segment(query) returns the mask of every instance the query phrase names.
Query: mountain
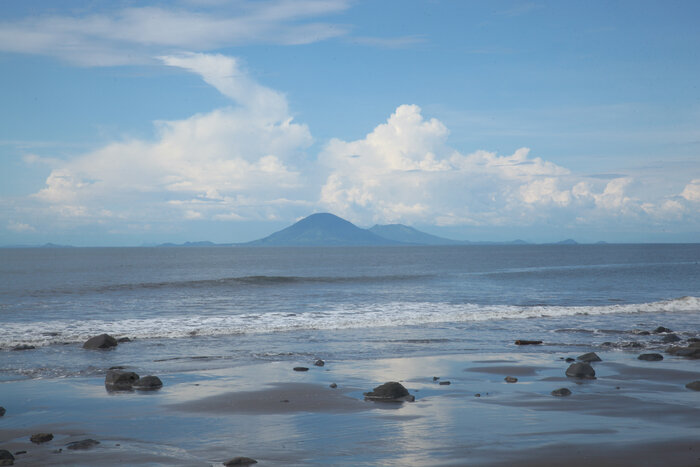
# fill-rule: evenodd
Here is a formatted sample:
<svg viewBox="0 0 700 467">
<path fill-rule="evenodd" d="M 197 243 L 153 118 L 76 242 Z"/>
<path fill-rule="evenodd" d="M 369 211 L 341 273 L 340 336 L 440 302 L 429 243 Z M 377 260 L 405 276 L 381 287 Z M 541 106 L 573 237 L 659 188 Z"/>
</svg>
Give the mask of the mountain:
<svg viewBox="0 0 700 467">
<path fill-rule="evenodd" d="M 247 246 L 370 246 L 398 245 L 402 243 L 379 236 L 368 230 L 359 228 L 348 221 L 329 213 L 319 213 L 311 215 L 284 229 L 274 233 L 267 237 L 251 242 L 242 245 Z"/>
<path fill-rule="evenodd" d="M 425 245 L 454 245 L 465 244 L 462 242 L 448 239 L 432 235 L 402 224 L 390 224 L 388 225 L 376 225 L 369 229 L 369 231 L 384 238 L 403 243 Z"/>
</svg>

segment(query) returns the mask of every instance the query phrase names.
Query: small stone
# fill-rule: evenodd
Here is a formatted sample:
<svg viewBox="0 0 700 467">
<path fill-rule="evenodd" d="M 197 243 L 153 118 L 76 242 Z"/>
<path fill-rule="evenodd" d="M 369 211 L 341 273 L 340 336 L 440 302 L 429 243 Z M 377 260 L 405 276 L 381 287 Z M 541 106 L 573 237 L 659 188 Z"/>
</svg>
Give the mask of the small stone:
<svg viewBox="0 0 700 467">
<path fill-rule="evenodd" d="M 441 378 L 439 377 L 435 376 L 431 379 L 433 379 L 433 381 L 437 381 Z"/>
<path fill-rule="evenodd" d="M 120 343 L 124 343 L 131 342 L 131 339 L 128 337 L 122 337 L 116 340 L 118 341 L 116 342 Z"/>
<path fill-rule="evenodd" d="M 503 379 L 508 383 L 517 383 L 518 379 L 515 377 L 509 376 L 507 376 Z"/>
<path fill-rule="evenodd" d="M 587 379 L 595 379 L 595 372 L 591 365 L 587 363 L 572 363 L 569 367 L 565 372 L 566 376 Z"/>
<path fill-rule="evenodd" d="M 6 409 L 4 407 L 0 406 L 0 417 L 4 416 L 6 412 Z"/>
<path fill-rule="evenodd" d="M 602 361 L 602 359 L 594 352 L 591 352 L 584 354 L 577 357 L 577 361 L 578 360 L 585 363 L 596 362 Z"/>
<path fill-rule="evenodd" d="M 666 334 L 662 339 L 662 343 L 669 343 L 681 341 L 681 338 L 675 334 Z"/>
<path fill-rule="evenodd" d="M 452 383 L 449 381 L 441 381 L 437 384 L 442 385 L 449 385 Z"/>
<path fill-rule="evenodd" d="M 475 396 L 476 397 L 481 397 L 481 394 L 480 393 L 476 393 Z"/>
<path fill-rule="evenodd" d="M 118 342 L 115 338 L 107 334 L 100 334 L 102 335 L 95 336 L 89 339 L 83 344 L 83 348 L 88 349 L 109 349 L 117 346 Z"/>
<path fill-rule="evenodd" d="M 133 388 L 144 391 L 151 390 L 157 390 L 162 388 L 163 384 L 161 380 L 157 376 L 150 375 L 137 379 L 133 384 Z"/>
<path fill-rule="evenodd" d="M 696 391 L 700 391 L 700 380 L 698 380 L 686 384 L 685 387 L 692 390 Z"/>
<path fill-rule="evenodd" d="M 294 366 L 293 371 L 301 372 L 305 372 L 309 370 L 309 368 L 305 367 L 295 367 Z"/>
<path fill-rule="evenodd" d="M 85 450 L 89 449 L 101 443 L 99 441 L 92 439 L 86 439 L 77 441 L 66 444 L 67 449 L 74 450 Z"/>
<path fill-rule="evenodd" d="M 560 397 L 564 397 L 568 396 L 572 394 L 570 390 L 567 388 L 561 388 L 552 391 L 551 394 L 554 396 Z"/>
<path fill-rule="evenodd" d="M 543 341 L 539 340 L 524 340 L 520 339 L 515 341 L 515 345 L 538 345 L 543 343 Z"/>
<path fill-rule="evenodd" d="M 236 457 L 232 459 L 223 463 L 227 467 L 235 466 L 250 465 L 258 463 L 257 461 L 251 458 L 245 457 Z"/>
<path fill-rule="evenodd" d="M 323 367 L 325 364 L 324 360 L 320 359 L 317 359 L 314 363 L 314 365 L 319 367 Z"/>
<path fill-rule="evenodd" d="M 663 360 L 663 356 L 661 354 L 655 353 L 649 353 L 645 354 L 642 354 L 638 356 L 638 360 L 649 361 L 659 361 Z"/>
<path fill-rule="evenodd" d="M 54 438 L 53 434 L 49 433 L 36 433 L 38 434 L 33 434 L 30 438 L 31 443 L 39 444 L 44 443 L 50 441 Z"/>
<path fill-rule="evenodd" d="M 121 370 L 108 370 L 105 379 L 105 386 L 108 391 L 127 391 L 132 390 L 135 382 L 139 380 L 139 375 L 135 373 Z"/>
<path fill-rule="evenodd" d="M 331 383 L 329 386 L 329 387 L 334 389 L 337 388 L 337 384 L 335 383 Z"/>
<path fill-rule="evenodd" d="M 570 357 L 569 357 L 564 360 L 569 363 L 575 362 L 575 359 Z"/>
<path fill-rule="evenodd" d="M 287 403 L 291 402 L 287 399 L 279 401 L 282 403 Z"/>
<path fill-rule="evenodd" d="M 371 392 L 364 393 L 365 399 L 367 400 L 383 402 L 397 402 L 406 401 L 411 402 L 415 401 L 415 397 L 409 394 L 408 390 L 404 386 L 397 382 L 388 382 L 374 388 Z"/>
<path fill-rule="evenodd" d="M 8 451 L 3 449 L 0 449 L 0 466 L 10 466 L 14 464 L 14 460 L 15 460 L 14 456 Z"/>
<path fill-rule="evenodd" d="M 662 326 L 658 326 L 653 332 L 654 334 L 665 333 L 669 333 L 674 332 L 670 329 Z"/>
<path fill-rule="evenodd" d="M 15 346 L 10 350 L 14 351 L 18 351 L 31 350 L 35 349 L 35 346 L 30 345 L 26 344 L 20 344 Z"/>
</svg>

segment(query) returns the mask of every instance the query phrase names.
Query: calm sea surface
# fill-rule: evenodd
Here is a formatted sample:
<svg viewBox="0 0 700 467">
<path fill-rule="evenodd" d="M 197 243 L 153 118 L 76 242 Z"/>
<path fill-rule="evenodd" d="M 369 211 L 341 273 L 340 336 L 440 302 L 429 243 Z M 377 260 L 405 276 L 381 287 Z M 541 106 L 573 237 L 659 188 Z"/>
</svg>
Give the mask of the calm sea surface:
<svg viewBox="0 0 700 467">
<path fill-rule="evenodd" d="M 654 338 L 632 332 L 663 325 L 691 336 L 700 332 L 700 244 L 683 245 L 576 245 L 332 248 L 144 248 L 0 249 L 0 380 L 89 375 L 105 370 L 79 346 L 88 337 L 105 332 L 134 340 L 120 346 L 119 360 L 156 372 L 222 367 L 262 360 L 358 359 L 493 350 L 516 338 L 539 338 L 560 347 L 595 344 L 621 347 L 632 341 L 654 348 Z M 9 351 L 21 343 L 38 347 L 30 351 Z M 115 355 L 106 353 L 104 364 L 114 363 Z"/>
</svg>

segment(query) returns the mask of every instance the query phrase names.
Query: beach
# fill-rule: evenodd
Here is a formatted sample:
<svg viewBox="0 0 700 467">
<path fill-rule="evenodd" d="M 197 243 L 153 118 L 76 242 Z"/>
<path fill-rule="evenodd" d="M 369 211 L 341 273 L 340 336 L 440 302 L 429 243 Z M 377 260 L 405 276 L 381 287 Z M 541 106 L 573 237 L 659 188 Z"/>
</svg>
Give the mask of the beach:
<svg viewBox="0 0 700 467">
<path fill-rule="evenodd" d="M 0 405 L 7 411 L 0 418 L 0 449 L 14 456 L 14 465 L 221 465 L 232 460 L 255 459 L 260 466 L 306 465 L 527 466 L 691 466 L 700 464 L 700 392 L 685 386 L 700 379 L 700 360 L 693 357 L 700 333 L 700 249 L 695 245 L 595 246 L 273 249 L 255 248 L 0 250 L 0 311 L 4 319 L 0 341 Z M 158 376 L 163 386 L 154 390 L 112 390 L 104 382 L 114 371 Z M 391 402 L 366 400 L 365 395 L 386 382 L 399 382 L 415 401 Z M 107 350 L 82 348 L 90 337 L 107 333 L 121 341 Z M 591 351 L 599 358 L 588 363 L 596 378 L 567 376 L 570 367 L 590 358 Z M 570 395 L 553 395 L 565 387 Z M 640 354 L 659 355 L 641 361 Z M 530 339 L 540 344 L 516 345 Z"/>
</svg>

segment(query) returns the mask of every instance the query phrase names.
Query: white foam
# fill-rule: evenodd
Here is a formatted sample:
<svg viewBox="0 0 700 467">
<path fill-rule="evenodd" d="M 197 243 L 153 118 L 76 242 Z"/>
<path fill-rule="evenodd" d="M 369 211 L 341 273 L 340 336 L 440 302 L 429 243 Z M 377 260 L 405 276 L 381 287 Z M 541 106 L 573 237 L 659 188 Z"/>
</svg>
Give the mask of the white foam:
<svg viewBox="0 0 700 467">
<path fill-rule="evenodd" d="M 124 319 L 111 321 L 91 320 L 57 320 L 27 323 L 5 323 L 0 339 L 0 347 L 7 349 L 19 344 L 40 346 L 69 342 L 82 342 L 94 335 L 104 332 L 114 335 L 140 339 L 185 337 L 193 334 L 209 336 L 230 335 L 244 333 L 264 333 L 300 330 L 322 330 L 349 329 L 459 322 L 558 317 L 589 315 L 700 311 L 700 297 L 683 297 L 677 299 L 641 304 L 622 304 L 603 306 L 529 306 L 458 304 L 423 302 L 397 302 L 355 306 L 343 305 L 321 311 L 312 311 L 293 314 L 286 312 L 259 314 L 237 314 L 210 316 L 195 315 L 189 316 L 165 316 L 156 318 Z M 47 330 L 57 335 L 45 336 Z"/>
</svg>

